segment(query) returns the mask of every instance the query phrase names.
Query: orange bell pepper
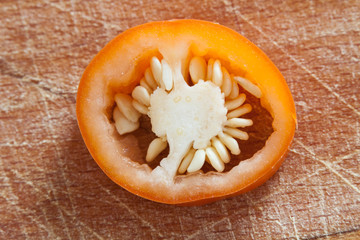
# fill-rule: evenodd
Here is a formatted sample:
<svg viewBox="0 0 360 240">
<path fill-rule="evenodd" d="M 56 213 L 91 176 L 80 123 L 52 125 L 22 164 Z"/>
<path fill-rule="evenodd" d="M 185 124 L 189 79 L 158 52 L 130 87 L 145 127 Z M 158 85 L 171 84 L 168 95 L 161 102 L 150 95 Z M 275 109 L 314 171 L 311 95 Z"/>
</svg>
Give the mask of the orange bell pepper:
<svg viewBox="0 0 360 240">
<path fill-rule="evenodd" d="M 77 99 L 77 117 L 82 136 L 89 151 L 102 170 L 116 183 L 131 192 L 142 197 L 162 203 L 191 205 L 206 203 L 243 193 L 259 186 L 272 176 L 278 169 L 283 161 L 292 141 L 296 126 L 296 114 L 293 100 L 283 76 L 267 56 L 257 47 L 244 37 L 229 28 L 213 23 L 196 20 L 175 20 L 173 21 L 153 22 L 135 27 L 120 34 L 110 42 L 98 53 L 85 70 L 79 85 Z M 205 59 L 213 58 L 219 59 L 231 74 L 244 76 L 249 79 L 261 89 L 260 104 L 271 115 L 273 132 L 268 137 L 263 147 L 250 157 L 239 162 L 239 164 L 224 172 L 219 173 L 215 171 L 198 172 L 176 176 L 172 179 L 153 174 L 153 170 L 144 159 L 142 141 L 146 138 L 145 131 L 131 133 L 120 136 L 115 129 L 112 117 L 112 112 L 115 104 L 114 97 L 116 93 L 130 94 L 142 77 L 149 66 L 150 59 L 154 56 L 165 60 L 172 66 L 180 63 L 183 76 L 188 81 L 188 69 L 189 59 L 193 56 L 201 56 Z"/>
</svg>

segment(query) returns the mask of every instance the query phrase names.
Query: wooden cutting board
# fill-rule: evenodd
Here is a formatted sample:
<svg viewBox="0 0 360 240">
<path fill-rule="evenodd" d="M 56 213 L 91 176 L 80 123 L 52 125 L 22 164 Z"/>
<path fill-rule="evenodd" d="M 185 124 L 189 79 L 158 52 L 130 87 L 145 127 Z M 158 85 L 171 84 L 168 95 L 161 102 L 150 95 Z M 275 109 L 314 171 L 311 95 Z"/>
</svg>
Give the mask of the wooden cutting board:
<svg viewBox="0 0 360 240">
<path fill-rule="evenodd" d="M 319 239 L 360 239 L 360 73 L 360 1 L 226 1 L 145 1 L 141 0 L 111 1 L 65 1 L 53 0 L 22 1 L 2 0 L 0 4 L 0 157 L 0 239 Z M 109 180 L 92 159 L 83 142 L 76 122 L 75 107 L 77 87 L 83 71 L 95 54 L 109 41 L 127 28 L 150 21 L 176 18 L 195 18 L 217 22 L 234 29 L 258 45 L 273 61 L 284 75 L 295 99 L 298 117 L 298 128 L 290 153 L 278 173 L 262 186 L 246 194 L 200 207 L 176 207 L 150 202 L 127 192 Z"/>
</svg>

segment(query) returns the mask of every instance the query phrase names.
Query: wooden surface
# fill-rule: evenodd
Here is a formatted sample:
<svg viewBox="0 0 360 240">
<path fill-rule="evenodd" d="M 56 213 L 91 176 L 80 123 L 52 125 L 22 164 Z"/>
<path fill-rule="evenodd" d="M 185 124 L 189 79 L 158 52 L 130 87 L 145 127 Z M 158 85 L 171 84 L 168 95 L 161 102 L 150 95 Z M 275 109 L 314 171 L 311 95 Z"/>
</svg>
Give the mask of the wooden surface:
<svg viewBox="0 0 360 240">
<path fill-rule="evenodd" d="M 183 1 L 61 1 L 57 0 L 31 1 L 1 0 L 0 5 L 0 157 L 0 239 L 319 239 L 360 239 L 360 86 L 360 1 L 201 1 L 194 3 Z M 119 187 L 106 177 L 90 156 L 79 133 L 75 113 L 75 98 L 80 77 L 87 64 L 106 43 L 127 28 L 150 21 L 175 18 L 196 18 L 218 22 L 234 29 L 248 38 L 265 51 L 278 67 L 286 79 L 295 99 L 298 117 L 298 129 L 289 155 L 277 174 L 258 189 L 240 196 L 199 207 L 181 207 L 164 205 L 148 201 L 133 195 Z"/>
</svg>

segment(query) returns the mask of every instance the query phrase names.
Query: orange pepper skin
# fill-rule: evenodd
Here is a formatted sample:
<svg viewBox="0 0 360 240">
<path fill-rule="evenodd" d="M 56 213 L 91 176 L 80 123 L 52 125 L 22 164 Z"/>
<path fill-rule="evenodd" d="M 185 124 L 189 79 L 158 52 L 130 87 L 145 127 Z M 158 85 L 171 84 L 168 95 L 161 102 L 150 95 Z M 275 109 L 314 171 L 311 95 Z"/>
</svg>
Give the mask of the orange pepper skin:
<svg viewBox="0 0 360 240">
<path fill-rule="evenodd" d="M 91 155 L 103 171 L 115 182 L 132 193 L 153 201 L 169 204 L 190 205 L 197 205 L 207 203 L 227 197 L 234 196 L 256 188 L 267 180 L 277 171 L 284 159 L 294 136 L 296 125 L 296 115 L 294 102 L 287 84 L 280 72 L 267 56 L 257 47 L 244 37 L 232 30 L 221 25 L 199 20 L 172 20 L 174 21 L 153 22 L 138 26 L 121 33 L 106 45 L 95 57 L 87 67 L 81 79 L 78 90 L 76 110 L 79 127 L 85 143 Z M 272 126 L 274 131 L 267 140 L 265 146 L 250 158 L 243 161 L 228 172 L 216 174 L 200 174 L 182 177 L 181 181 L 171 184 L 162 182 L 151 174 L 151 169 L 143 165 L 134 162 L 124 154 L 127 150 L 127 146 L 118 141 L 117 134 L 111 121 L 111 110 L 114 105 L 114 93 L 119 92 L 129 93 L 138 84 L 145 70 L 149 65 L 149 60 L 153 55 L 164 57 L 170 64 L 180 60 L 184 65 L 188 60 L 190 56 L 195 55 L 220 59 L 231 73 L 244 75 L 259 86 L 262 92 L 260 100 L 262 106 L 270 113 L 273 118 Z"/>
</svg>

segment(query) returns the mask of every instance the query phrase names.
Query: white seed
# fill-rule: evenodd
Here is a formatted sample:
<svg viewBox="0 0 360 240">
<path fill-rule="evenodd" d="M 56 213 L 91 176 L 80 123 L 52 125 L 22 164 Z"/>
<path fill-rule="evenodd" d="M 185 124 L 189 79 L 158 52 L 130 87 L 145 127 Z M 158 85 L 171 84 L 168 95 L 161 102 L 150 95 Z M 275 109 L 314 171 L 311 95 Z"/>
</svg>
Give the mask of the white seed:
<svg viewBox="0 0 360 240">
<path fill-rule="evenodd" d="M 223 81 L 223 76 L 221 68 L 221 64 L 219 60 L 216 60 L 213 65 L 212 78 L 212 80 L 214 84 L 220 87 L 222 85 Z"/>
<path fill-rule="evenodd" d="M 151 88 L 153 90 L 155 90 L 158 86 L 158 85 L 156 81 L 153 76 L 153 74 L 150 68 L 147 68 L 144 75 L 145 79 L 147 83 Z"/>
<path fill-rule="evenodd" d="M 148 92 L 145 88 L 141 86 L 136 86 L 132 92 L 132 97 L 140 103 L 146 106 L 149 106 L 150 104 L 150 96 Z"/>
<path fill-rule="evenodd" d="M 132 102 L 133 98 L 128 95 L 120 93 L 119 93 L 115 95 L 115 101 L 121 113 L 129 120 L 136 123 L 141 115 L 141 113 L 139 112 L 133 107 Z"/>
<path fill-rule="evenodd" d="M 232 88 L 232 83 L 230 75 L 227 70 L 223 67 L 222 66 L 223 81 L 223 85 L 222 83 L 221 89 L 225 96 L 226 97 L 228 97 L 230 95 Z"/>
<path fill-rule="evenodd" d="M 230 95 L 228 97 L 229 99 L 233 99 L 237 97 L 238 97 L 239 93 L 239 87 L 237 83 L 238 82 L 232 81 L 232 89 Z"/>
<path fill-rule="evenodd" d="M 205 68 L 207 67 L 206 62 L 203 57 L 193 57 L 190 62 L 189 66 L 189 70 L 192 82 L 195 84 L 198 83 L 198 82 L 200 79 L 205 80 L 206 74 L 207 69 Z"/>
<path fill-rule="evenodd" d="M 115 124 L 116 129 L 119 134 L 121 135 L 132 132 L 139 128 L 139 124 L 140 125 L 138 121 L 137 122 L 133 122 L 129 120 L 122 114 L 118 108 L 119 107 L 115 107 L 113 113 L 113 117 Z"/>
<path fill-rule="evenodd" d="M 206 75 L 207 80 L 212 80 L 213 65 L 215 60 L 211 58 L 210 60 L 209 58 L 207 69 L 207 77 Z"/>
<path fill-rule="evenodd" d="M 240 149 L 238 143 L 234 138 L 229 135 L 225 133 L 221 132 L 218 136 L 219 136 L 220 141 L 229 149 L 232 154 L 236 155 L 240 154 Z"/>
<path fill-rule="evenodd" d="M 224 132 L 228 134 L 233 137 L 237 138 L 241 140 L 248 140 L 249 138 L 249 137 L 248 133 L 240 130 L 236 128 L 226 128 L 225 126 L 224 131 Z"/>
<path fill-rule="evenodd" d="M 148 148 L 146 157 L 146 161 L 149 162 L 153 161 L 162 151 L 166 149 L 167 145 L 167 143 L 166 139 L 159 138 L 155 138 L 150 144 Z"/>
<path fill-rule="evenodd" d="M 162 66 L 162 73 L 161 82 L 161 87 L 163 87 L 168 91 L 170 91 L 172 89 L 173 85 L 173 76 L 171 68 L 167 62 L 163 59 L 161 62 Z"/>
<path fill-rule="evenodd" d="M 212 139 L 212 145 L 216 150 L 220 157 L 223 162 L 226 163 L 230 162 L 230 155 L 224 144 L 216 137 L 215 137 L 213 138 Z"/>
<path fill-rule="evenodd" d="M 148 92 L 150 95 L 153 91 L 153 89 L 149 86 L 144 77 L 140 80 L 140 86 L 144 87 Z"/>
<path fill-rule="evenodd" d="M 211 147 L 207 147 L 209 148 L 206 148 L 206 154 L 209 160 L 211 165 L 219 172 L 221 172 L 223 171 L 225 167 L 224 163 L 220 158 L 218 154 L 215 149 L 216 148 Z"/>
<path fill-rule="evenodd" d="M 146 115 L 147 114 L 149 110 L 147 106 L 146 106 L 134 99 L 133 98 L 132 104 L 135 109 L 142 114 Z"/>
<path fill-rule="evenodd" d="M 251 126 L 253 125 L 253 121 L 251 119 L 239 118 L 234 118 L 227 120 L 225 124 L 225 126 L 236 128 L 239 127 L 246 127 Z"/>
<path fill-rule="evenodd" d="M 252 108 L 250 104 L 245 104 L 236 109 L 228 113 L 227 116 L 228 119 L 237 118 L 247 113 L 251 112 Z"/>
<path fill-rule="evenodd" d="M 192 160 L 190 164 L 187 169 L 187 172 L 192 173 L 190 172 L 195 172 L 201 169 L 205 162 L 205 150 L 201 149 L 200 149 L 196 151 Z"/>
<path fill-rule="evenodd" d="M 246 99 L 246 95 L 242 93 L 243 94 L 241 94 L 237 97 L 235 99 L 231 100 L 225 102 L 225 106 L 228 110 L 229 111 L 239 107 L 244 103 Z"/>
<path fill-rule="evenodd" d="M 261 92 L 260 88 L 250 81 L 250 80 L 237 76 L 233 78 L 235 79 L 234 80 L 238 82 L 240 85 L 242 87 L 251 94 L 258 98 L 262 97 L 261 96 Z"/>
<path fill-rule="evenodd" d="M 193 159 L 194 155 L 196 150 L 192 148 L 191 148 L 182 161 L 179 167 L 178 172 L 181 174 L 185 173 L 185 172 L 190 164 L 192 159 Z"/>
<path fill-rule="evenodd" d="M 152 73 L 154 78 L 157 83 L 158 86 L 160 86 L 160 83 L 162 75 L 162 67 L 160 62 L 158 58 L 154 56 L 154 57 L 151 58 L 150 65 Z"/>
</svg>

